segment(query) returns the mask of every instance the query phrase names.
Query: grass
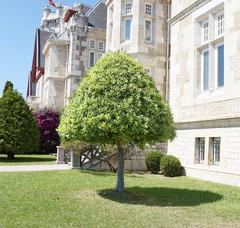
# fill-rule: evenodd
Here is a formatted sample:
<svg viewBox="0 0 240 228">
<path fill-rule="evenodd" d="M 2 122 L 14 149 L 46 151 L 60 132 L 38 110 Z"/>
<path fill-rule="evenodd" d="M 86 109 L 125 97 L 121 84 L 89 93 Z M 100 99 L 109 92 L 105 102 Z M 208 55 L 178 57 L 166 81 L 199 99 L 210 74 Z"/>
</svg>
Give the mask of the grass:
<svg viewBox="0 0 240 228">
<path fill-rule="evenodd" d="M 91 227 L 125 227 L 123 228 L 159 227 L 240 227 L 240 188 L 205 182 L 185 177 L 171 178 L 166 178 L 161 176 L 130 174 L 126 175 L 126 192 L 120 196 L 116 194 L 113 190 L 115 183 L 115 176 L 109 173 L 87 172 L 76 171 L 33 172 L 29 173 L 0 173 L 0 227 Z"/>
<path fill-rule="evenodd" d="M 52 155 L 15 155 L 15 159 L 9 161 L 6 155 L 0 155 L 0 166 L 4 166 L 19 165 L 31 165 L 48 164 L 55 164 L 56 160 L 56 157 Z"/>
</svg>

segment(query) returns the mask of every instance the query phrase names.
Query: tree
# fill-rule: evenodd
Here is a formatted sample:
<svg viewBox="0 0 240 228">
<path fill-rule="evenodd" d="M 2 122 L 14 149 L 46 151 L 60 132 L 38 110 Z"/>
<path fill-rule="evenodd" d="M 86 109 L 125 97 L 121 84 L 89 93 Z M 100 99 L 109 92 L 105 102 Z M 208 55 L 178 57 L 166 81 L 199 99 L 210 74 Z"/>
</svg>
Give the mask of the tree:
<svg viewBox="0 0 240 228">
<path fill-rule="evenodd" d="M 73 141 L 78 140 L 91 143 L 116 145 L 118 152 L 118 168 L 116 192 L 124 192 L 124 152 L 127 145 L 131 144 L 135 144 L 142 147 L 148 143 L 153 144 L 160 142 L 164 142 L 175 137 L 175 130 L 173 118 L 168 104 L 163 99 L 156 88 L 155 84 L 151 77 L 146 73 L 141 64 L 124 52 L 118 51 L 119 52 L 105 54 L 100 60 L 88 73 L 82 81 L 80 86 L 64 111 L 58 130 L 63 141 Z"/>
<path fill-rule="evenodd" d="M 0 99 L 0 154 L 7 154 L 9 159 L 14 159 L 14 155 L 18 153 L 34 152 L 38 152 L 39 138 L 39 133 L 37 128 L 35 119 L 30 109 L 26 103 L 21 95 L 15 90 L 13 90 L 13 86 L 8 86 L 12 83 L 7 82 L 4 90 L 3 95 Z"/>
<path fill-rule="evenodd" d="M 37 123 L 38 128 L 40 133 L 40 145 L 39 147 L 41 152 L 48 153 L 56 153 L 56 146 L 60 146 L 60 138 L 58 133 L 56 130 L 59 124 L 60 120 L 60 115 L 59 113 L 49 109 L 45 109 L 34 113 Z"/>
<path fill-rule="evenodd" d="M 4 93 L 9 90 L 13 90 L 13 83 L 11 81 L 7 81 L 5 84 L 3 92 Z"/>
</svg>

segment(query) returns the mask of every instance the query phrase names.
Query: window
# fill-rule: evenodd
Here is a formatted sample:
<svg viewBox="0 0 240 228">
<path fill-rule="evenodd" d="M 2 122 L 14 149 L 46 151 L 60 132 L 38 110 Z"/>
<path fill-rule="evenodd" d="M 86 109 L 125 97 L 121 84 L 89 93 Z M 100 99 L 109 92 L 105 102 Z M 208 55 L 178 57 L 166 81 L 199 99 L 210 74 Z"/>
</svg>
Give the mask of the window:
<svg viewBox="0 0 240 228">
<path fill-rule="evenodd" d="M 216 15 L 216 20 L 215 18 L 216 24 L 216 33 L 217 37 L 218 37 L 224 34 L 224 13 L 222 12 L 217 14 Z"/>
<path fill-rule="evenodd" d="M 145 7 L 145 14 L 148 15 L 152 16 L 152 5 L 150 4 L 146 4 Z"/>
<path fill-rule="evenodd" d="M 210 22 L 206 21 L 202 23 L 202 30 L 203 38 L 203 42 L 205 42 L 209 40 L 209 23 Z"/>
<path fill-rule="evenodd" d="M 104 42 L 103 41 L 99 41 L 98 44 L 98 48 L 100 51 L 104 51 Z"/>
<path fill-rule="evenodd" d="M 95 40 L 90 40 L 89 44 L 89 48 L 94 49 L 95 49 Z"/>
<path fill-rule="evenodd" d="M 201 164 L 205 163 L 204 162 L 205 156 L 205 138 L 196 138 L 195 145 L 195 162 Z"/>
<path fill-rule="evenodd" d="M 97 55 L 98 60 L 102 57 L 103 53 L 98 53 L 98 57 Z"/>
<path fill-rule="evenodd" d="M 195 40 L 198 53 L 196 62 L 198 66 L 197 65 L 196 77 L 196 87 L 199 94 L 205 91 L 211 91 L 211 93 L 218 88 L 224 87 L 225 83 L 224 66 L 224 13 L 223 9 L 216 14 L 215 9 L 200 16 L 199 19 L 200 20 L 196 19 L 198 23 L 196 23 L 196 38 Z"/>
<path fill-rule="evenodd" d="M 90 52 L 89 55 L 89 66 L 91 67 L 95 65 L 95 52 Z"/>
<path fill-rule="evenodd" d="M 128 15 L 132 13 L 132 3 L 126 3 L 125 6 L 125 15 Z"/>
<path fill-rule="evenodd" d="M 124 22 L 124 40 L 126 41 L 131 39 L 132 20 L 131 18 L 126 18 Z"/>
<path fill-rule="evenodd" d="M 214 165 L 218 165 L 220 162 L 220 148 L 221 138 L 219 137 L 215 137 L 217 138 L 210 138 L 210 147 L 211 155 L 210 153 L 211 159 L 211 164 Z"/>
<path fill-rule="evenodd" d="M 145 41 L 151 42 L 152 40 L 152 21 L 150 20 L 145 20 Z"/>
<path fill-rule="evenodd" d="M 149 68 L 144 68 L 145 72 L 149 75 L 151 75 L 151 69 Z"/>
<path fill-rule="evenodd" d="M 220 44 L 216 46 L 216 50 L 217 54 L 216 53 L 217 58 L 216 56 L 217 74 L 217 86 L 219 87 L 223 87 L 224 85 L 224 44 Z"/>
<path fill-rule="evenodd" d="M 208 49 L 203 51 L 202 52 L 202 79 L 203 91 L 207 91 L 209 88 L 209 51 Z"/>
</svg>

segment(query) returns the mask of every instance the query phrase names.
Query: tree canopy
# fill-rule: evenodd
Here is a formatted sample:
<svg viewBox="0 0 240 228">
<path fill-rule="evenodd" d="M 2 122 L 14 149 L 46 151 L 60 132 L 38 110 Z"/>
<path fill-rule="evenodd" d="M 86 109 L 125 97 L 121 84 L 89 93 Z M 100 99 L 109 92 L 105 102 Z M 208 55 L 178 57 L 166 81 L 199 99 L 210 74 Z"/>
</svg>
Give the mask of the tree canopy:
<svg viewBox="0 0 240 228">
<path fill-rule="evenodd" d="M 68 141 L 73 141 L 78 140 L 93 143 L 116 144 L 120 142 L 126 145 L 130 143 L 136 144 L 141 146 L 150 143 L 163 142 L 169 139 L 174 139 L 175 135 L 175 128 L 171 112 L 169 106 L 160 95 L 152 78 L 146 73 L 141 64 L 124 52 L 119 52 L 106 54 L 101 59 L 88 73 L 81 83 L 80 86 L 63 113 L 59 130 L 62 139 Z"/>
<path fill-rule="evenodd" d="M 33 152 L 37 152 L 39 143 L 39 132 L 37 128 L 36 122 L 31 110 L 21 95 L 15 90 L 14 91 L 11 83 L 7 83 L 4 90 L 3 95 L 0 99 L 0 154 L 7 154 L 9 158 L 14 158 L 14 154 L 20 153 Z"/>
<path fill-rule="evenodd" d="M 175 138 L 175 128 L 173 118 L 169 106 L 160 95 L 153 80 L 145 71 L 142 65 L 126 53 L 118 50 L 117 52 L 105 54 L 91 70 L 87 74 L 80 84 L 75 94 L 71 99 L 69 104 L 64 111 L 58 130 L 62 141 L 72 142 L 79 141 L 96 144 L 104 144 L 117 145 L 118 149 L 118 178 L 116 190 L 121 193 L 124 188 L 124 180 L 123 176 L 124 164 L 124 148 L 129 144 L 135 144 L 142 147 L 148 143 L 153 144 L 160 142 L 164 142 Z"/>
</svg>

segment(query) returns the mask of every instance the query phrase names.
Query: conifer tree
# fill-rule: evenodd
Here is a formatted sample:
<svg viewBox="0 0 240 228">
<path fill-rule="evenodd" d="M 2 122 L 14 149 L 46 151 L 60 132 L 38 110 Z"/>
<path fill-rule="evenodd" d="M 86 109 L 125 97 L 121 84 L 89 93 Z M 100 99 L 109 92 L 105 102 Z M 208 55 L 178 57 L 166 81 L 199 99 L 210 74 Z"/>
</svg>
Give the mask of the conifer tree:
<svg viewBox="0 0 240 228">
<path fill-rule="evenodd" d="M 3 95 L 0 99 L 0 153 L 7 155 L 9 159 L 13 159 L 15 154 L 21 153 L 38 152 L 39 140 L 39 132 L 36 123 L 36 121 L 31 110 L 21 95 L 17 91 L 13 89 L 13 85 L 11 82 L 7 82 L 3 91 Z"/>
</svg>

